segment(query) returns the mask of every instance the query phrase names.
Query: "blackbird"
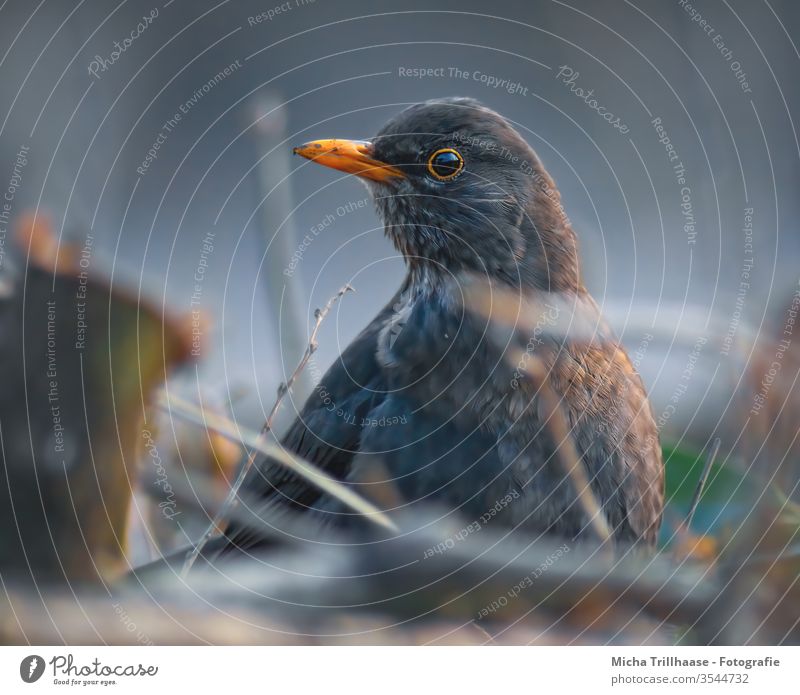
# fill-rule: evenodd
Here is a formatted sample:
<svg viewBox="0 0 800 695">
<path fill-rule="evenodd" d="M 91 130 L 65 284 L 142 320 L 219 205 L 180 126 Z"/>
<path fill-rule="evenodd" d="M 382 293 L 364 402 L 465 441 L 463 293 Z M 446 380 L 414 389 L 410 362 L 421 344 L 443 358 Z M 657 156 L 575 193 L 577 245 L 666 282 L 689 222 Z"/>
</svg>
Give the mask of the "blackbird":
<svg viewBox="0 0 800 695">
<path fill-rule="evenodd" d="M 372 141 L 318 140 L 295 148 L 295 153 L 325 166 L 355 175 L 368 185 L 387 235 L 406 260 L 407 274 L 398 292 L 329 368 L 282 440 L 282 445 L 369 497 L 376 470 L 391 483 L 398 510 L 430 505 L 456 513 L 467 520 L 513 528 L 536 537 L 543 533 L 574 539 L 588 538 L 590 520 L 571 479 L 553 462 L 559 443 L 547 427 L 536 385 L 526 380 L 523 362 L 543 364 L 549 386 L 558 397 L 580 465 L 617 544 L 654 546 L 662 518 L 664 471 L 657 430 L 643 384 L 625 352 L 609 330 L 580 279 L 576 239 L 554 183 L 533 150 L 504 117 L 470 98 L 443 98 L 412 105 L 388 122 Z M 334 499 L 267 459 L 258 462 L 244 486 L 252 512 L 272 522 L 283 513 L 303 512 L 305 520 L 345 527 L 357 516 Z M 563 307 L 580 307 L 581 319 L 593 327 L 590 337 L 552 330 L 551 322 L 525 321 L 504 340 L 481 313 L 470 310 L 465 291 L 477 278 L 490 288 L 520 294 L 556 316 Z M 231 523 L 226 533 L 226 548 L 249 552 L 262 542 L 252 528 Z"/>
</svg>

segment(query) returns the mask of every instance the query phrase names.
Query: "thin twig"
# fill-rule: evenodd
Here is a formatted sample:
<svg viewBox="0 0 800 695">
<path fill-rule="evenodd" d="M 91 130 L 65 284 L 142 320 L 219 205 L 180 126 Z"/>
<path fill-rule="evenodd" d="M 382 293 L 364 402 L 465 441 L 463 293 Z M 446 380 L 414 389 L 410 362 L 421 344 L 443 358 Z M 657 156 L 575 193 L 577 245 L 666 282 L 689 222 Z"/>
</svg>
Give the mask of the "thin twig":
<svg viewBox="0 0 800 695">
<path fill-rule="evenodd" d="M 689 529 L 711 471 L 714 462 L 718 454 L 721 444 L 721 438 L 716 438 L 712 444 L 712 447 L 707 457 L 699 480 L 693 496 L 689 511 L 683 523 L 684 529 Z"/>
<path fill-rule="evenodd" d="M 579 505 L 588 519 L 591 528 L 600 542 L 604 544 L 611 540 L 612 534 L 603 511 L 590 486 L 590 482 L 585 468 L 577 451 L 557 395 L 549 384 L 546 370 L 538 359 L 530 359 L 524 371 L 533 380 L 538 392 L 539 401 L 544 410 L 543 416 L 544 424 L 556 448 L 555 455 L 562 472 L 571 482 Z M 514 364 L 519 361 L 514 357 Z"/>
<path fill-rule="evenodd" d="M 252 450 L 234 482 L 224 503 L 199 541 L 188 553 L 182 571 L 182 576 L 186 576 L 205 546 L 211 538 L 218 534 L 221 525 L 238 502 L 238 493 L 252 467 L 259 452 L 266 453 L 263 446 L 266 442 L 268 433 L 272 430 L 273 422 L 286 394 L 288 393 L 318 347 L 317 337 L 322 323 L 336 302 L 349 291 L 354 291 L 351 285 L 347 284 L 329 299 L 323 308 L 315 310 L 315 324 L 302 357 L 287 381 L 280 383 L 276 400 L 259 434 L 250 442 L 242 441 L 250 446 Z M 290 467 L 286 462 L 287 458 L 283 450 L 275 447 L 286 459 L 280 462 Z M 205 421 L 198 423 L 205 425 L 210 418 L 205 413 Z M 217 429 L 222 435 L 231 436 L 224 431 Z M 232 434 L 234 441 L 241 438 Z M 172 397 L 170 403 L 177 402 Z M 184 405 L 192 406 L 184 401 Z M 320 470 L 319 473 L 327 478 Z M 279 455 L 274 457 L 280 460 Z M 343 500 L 340 495 L 336 496 Z M 305 477 L 310 477 L 301 473 Z"/>
<path fill-rule="evenodd" d="M 279 385 L 277 398 L 260 433 L 265 436 L 272 428 L 274 419 L 286 394 L 293 386 L 295 382 L 307 365 L 309 360 L 318 348 L 317 335 L 323 322 L 335 303 L 350 291 L 355 291 L 351 285 L 346 284 L 333 296 L 329 300 L 322 309 L 316 309 L 314 313 L 315 325 L 311 333 L 307 346 L 301 359 L 287 381 Z M 252 454 L 247 464 L 252 466 Z"/>
</svg>

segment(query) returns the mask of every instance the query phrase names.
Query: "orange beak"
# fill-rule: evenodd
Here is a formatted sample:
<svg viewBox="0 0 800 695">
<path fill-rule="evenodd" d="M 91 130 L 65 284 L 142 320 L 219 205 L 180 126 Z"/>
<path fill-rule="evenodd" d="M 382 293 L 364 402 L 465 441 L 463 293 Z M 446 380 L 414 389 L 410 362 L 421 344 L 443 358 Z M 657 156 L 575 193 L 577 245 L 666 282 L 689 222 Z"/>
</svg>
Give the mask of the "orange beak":
<svg viewBox="0 0 800 695">
<path fill-rule="evenodd" d="M 294 153 L 306 158 L 319 164 L 377 182 L 386 182 L 393 179 L 406 177 L 401 170 L 376 159 L 372 157 L 373 148 L 370 142 L 335 139 L 327 139 L 309 142 L 293 149 Z"/>
</svg>

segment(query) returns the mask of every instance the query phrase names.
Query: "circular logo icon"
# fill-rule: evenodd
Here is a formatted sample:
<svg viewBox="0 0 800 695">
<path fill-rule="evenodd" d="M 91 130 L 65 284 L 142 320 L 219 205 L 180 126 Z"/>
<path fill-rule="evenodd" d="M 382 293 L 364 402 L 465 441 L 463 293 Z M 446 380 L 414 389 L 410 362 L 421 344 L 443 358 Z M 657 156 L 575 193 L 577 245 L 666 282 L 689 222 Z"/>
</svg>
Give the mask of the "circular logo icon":
<svg viewBox="0 0 800 695">
<path fill-rule="evenodd" d="M 45 661 L 41 656 L 35 655 L 31 655 L 24 658 L 20 665 L 20 675 L 23 681 L 27 683 L 31 683 L 35 682 L 43 675 L 45 668 Z"/>
</svg>

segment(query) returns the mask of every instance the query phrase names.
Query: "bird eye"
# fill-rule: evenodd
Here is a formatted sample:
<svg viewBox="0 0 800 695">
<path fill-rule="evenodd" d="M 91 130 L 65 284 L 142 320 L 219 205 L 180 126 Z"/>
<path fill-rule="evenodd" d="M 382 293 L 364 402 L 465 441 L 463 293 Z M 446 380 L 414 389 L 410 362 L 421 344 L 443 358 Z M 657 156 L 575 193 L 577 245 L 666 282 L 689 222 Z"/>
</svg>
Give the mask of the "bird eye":
<svg viewBox="0 0 800 695">
<path fill-rule="evenodd" d="M 453 149 L 449 148 L 445 148 L 436 151 L 429 157 L 427 166 L 429 171 L 437 180 L 444 181 L 453 179 L 460 173 L 464 166 L 464 161 L 460 153 Z"/>
</svg>

